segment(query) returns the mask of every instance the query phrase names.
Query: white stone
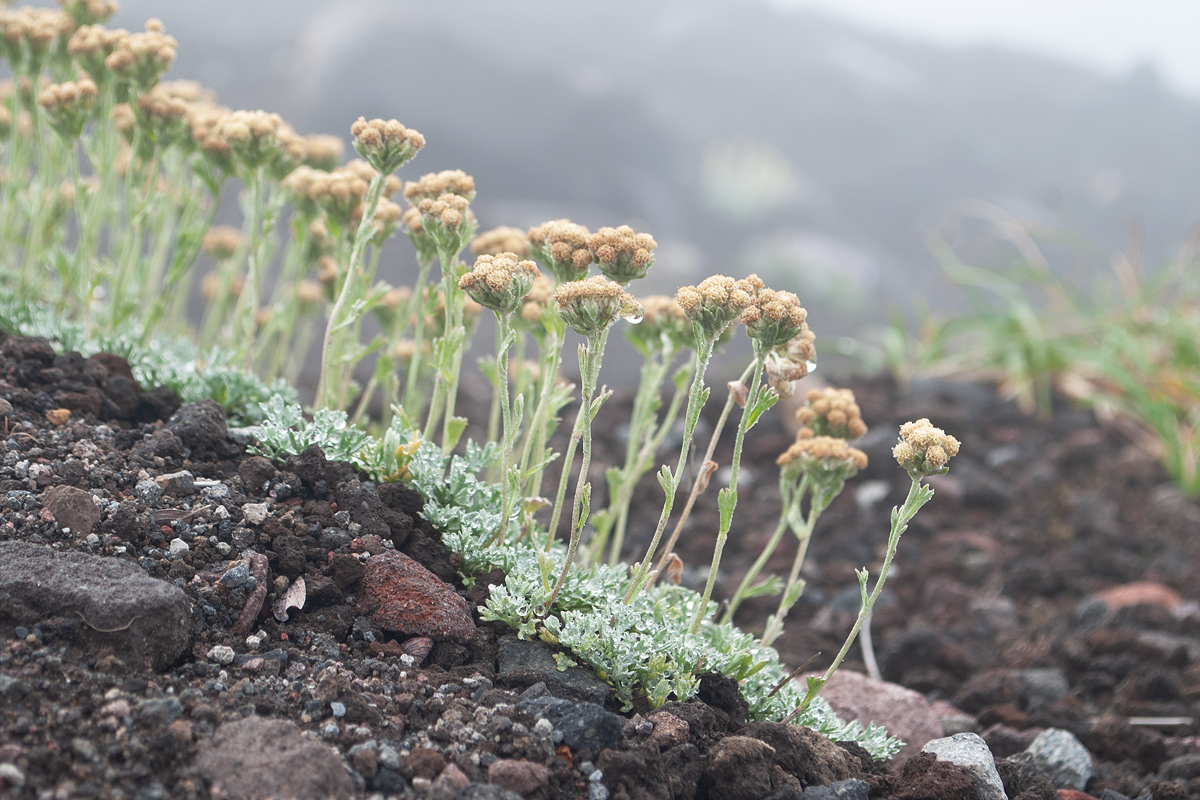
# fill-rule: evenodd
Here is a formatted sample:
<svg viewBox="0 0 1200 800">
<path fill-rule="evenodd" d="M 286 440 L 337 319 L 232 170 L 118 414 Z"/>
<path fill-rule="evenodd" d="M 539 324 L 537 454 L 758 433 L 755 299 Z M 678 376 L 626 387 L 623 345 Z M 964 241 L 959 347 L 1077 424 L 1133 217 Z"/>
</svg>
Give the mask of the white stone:
<svg viewBox="0 0 1200 800">
<path fill-rule="evenodd" d="M 230 664 L 234 660 L 235 654 L 234 650 L 230 647 L 225 645 L 217 645 L 210 649 L 207 655 L 208 660 L 224 665 Z"/>
<path fill-rule="evenodd" d="M 177 537 L 171 540 L 169 547 L 169 553 L 174 558 L 181 558 L 187 555 L 190 551 L 190 547 L 188 543 Z"/>
<path fill-rule="evenodd" d="M 266 503 L 247 503 L 242 506 L 243 516 L 246 522 L 255 525 L 260 525 L 265 520 L 269 513 L 268 507 Z"/>
<path fill-rule="evenodd" d="M 925 745 L 921 752 L 934 754 L 941 760 L 957 764 L 973 774 L 977 778 L 978 786 L 976 797 L 980 800 L 1008 800 L 992 754 L 988 746 L 980 736 L 974 733 L 961 733 L 953 736 L 932 740 Z"/>
</svg>

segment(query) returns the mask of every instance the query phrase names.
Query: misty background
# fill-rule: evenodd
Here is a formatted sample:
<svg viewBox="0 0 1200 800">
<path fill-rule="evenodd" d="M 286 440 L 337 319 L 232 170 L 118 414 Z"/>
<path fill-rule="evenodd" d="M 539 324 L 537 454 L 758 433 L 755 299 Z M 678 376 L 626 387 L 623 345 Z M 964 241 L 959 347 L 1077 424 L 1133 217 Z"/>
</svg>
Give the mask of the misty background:
<svg viewBox="0 0 1200 800">
<path fill-rule="evenodd" d="M 1054 233 L 1063 265 L 1084 279 L 1135 240 L 1147 265 L 1168 260 L 1200 217 L 1200 103 L 1166 82 L 1151 62 L 1117 70 L 1003 44 L 964 43 L 863 21 L 861 0 L 849 4 L 859 18 L 838 20 L 820 8 L 759 0 L 613 0 L 590 4 L 549 0 L 460 0 L 433 2 L 366 0 L 207 0 L 201 3 L 126 0 L 110 25 L 138 29 L 153 15 L 179 40 L 179 58 L 166 78 L 193 78 L 215 90 L 224 106 L 277 111 L 301 133 L 347 134 L 357 116 L 395 118 L 426 135 L 427 148 L 399 174 L 408 181 L 434 170 L 461 168 L 475 177 L 479 195 L 473 205 L 482 231 L 501 224 L 525 227 L 563 216 L 591 227 L 625 224 L 654 235 L 659 243 L 656 266 L 634 293 L 667 292 L 713 273 L 759 273 L 769 285 L 799 293 L 817 335 L 866 336 L 895 310 L 955 308 L 957 302 L 927 244 L 932 233 L 956 237 L 965 210 L 1002 214 Z M 416 274 L 410 245 L 400 236 L 386 248 L 379 275 L 396 284 Z"/>
</svg>

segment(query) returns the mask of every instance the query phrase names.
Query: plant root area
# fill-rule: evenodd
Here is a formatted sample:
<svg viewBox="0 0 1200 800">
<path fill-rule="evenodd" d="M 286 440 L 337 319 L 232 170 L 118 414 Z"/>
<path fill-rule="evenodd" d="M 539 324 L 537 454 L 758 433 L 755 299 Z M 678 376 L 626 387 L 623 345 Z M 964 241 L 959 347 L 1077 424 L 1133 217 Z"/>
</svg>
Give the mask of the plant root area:
<svg viewBox="0 0 1200 800">
<path fill-rule="evenodd" d="M 1028 418 L 985 385 L 928 383 L 901 390 L 885 378 L 850 382 L 871 431 L 859 444 L 871 461 L 818 522 L 805 567 L 806 590 L 776 644 L 788 664 L 824 670 L 859 612 L 858 567 L 878 574 L 891 506 L 903 501 L 909 478 L 889 457 L 899 423 L 924 416 L 963 442 L 948 474 L 932 481 L 937 494 L 909 526 L 869 626 L 882 679 L 921 694 L 914 709 L 935 727 L 889 723 L 911 745 L 893 762 L 873 764 L 862 749 L 788 725 L 749 722 L 735 683 L 705 675 L 698 698 L 623 714 L 604 683 L 580 667 L 560 672 L 548 645 L 518 641 L 502 624 L 481 622 L 477 610 L 497 572 L 464 587 L 453 555 L 421 515 L 421 497 L 400 485 L 379 485 L 312 450 L 279 464 L 246 454 L 247 434 L 229 427 L 211 401 L 183 405 L 170 391 L 139 386 L 121 358 L 55 352 L 45 340 L 7 336 L 0 345 L 0 798 L 655 798 L 1018 798 L 1200 798 L 1200 506 L 1183 498 L 1129 428 L 1064 405 L 1050 422 Z M 735 521 L 718 574 L 716 598 L 728 597 L 769 538 L 780 510 L 775 459 L 791 441 L 786 408 L 770 411 L 747 436 Z M 715 486 L 688 521 L 679 545 L 685 584 L 702 588 L 718 527 Z M 968 732 L 979 734 L 998 767 L 993 786 L 962 766 L 919 751 L 924 739 Z M 598 418 L 592 485 L 604 486 L 603 467 L 624 460 L 619 424 L 630 404 L 616 396 Z M 639 558 L 659 513 L 662 495 L 649 477 L 635 494 L 625 557 Z M 1087 776 L 1029 748 L 1048 730 L 1086 747 Z M 776 602 L 757 597 L 740 606 L 738 623 L 759 630 Z M 797 542 L 787 534 L 765 570 L 786 576 Z M 866 672 L 862 649 L 855 644 L 842 670 Z M 715 457 L 727 468 L 730 445 Z"/>
</svg>

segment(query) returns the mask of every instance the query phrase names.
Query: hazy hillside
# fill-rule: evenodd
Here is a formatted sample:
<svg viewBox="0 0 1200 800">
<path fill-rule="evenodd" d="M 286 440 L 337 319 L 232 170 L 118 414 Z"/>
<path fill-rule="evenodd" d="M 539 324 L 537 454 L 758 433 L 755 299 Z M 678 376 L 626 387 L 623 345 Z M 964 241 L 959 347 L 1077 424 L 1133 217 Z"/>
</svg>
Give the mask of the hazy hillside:
<svg viewBox="0 0 1200 800">
<path fill-rule="evenodd" d="M 1071 226 L 1108 247 L 1122 247 L 1131 216 L 1146 220 L 1148 262 L 1167 256 L 1200 214 L 1200 105 L 1167 93 L 1149 71 L 1119 82 L 1070 66 L 1003 50 L 942 48 L 869 34 L 810 14 L 783 11 L 749 0 L 616 0 L 586 5 L 548 0 L 458 0 L 438 3 L 271 0 L 249 4 L 224 0 L 193 4 L 125 0 L 117 22 L 131 28 L 150 15 L 160 16 L 182 45 L 173 77 L 195 77 L 215 88 L 226 105 L 278 110 L 300 130 L 345 133 L 358 114 L 396 117 L 425 133 L 430 144 L 406 174 L 458 166 L 476 175 L 481 223 L 528 225 L 562 215 L 593 226 L 629 222 L 654 233 L 661 245 L 657 289 L 670 289 L 704 271 L 787 271 L 814 313 L 840 305 L 848 313 L 864 291 L 871 297 L 852 316 L 880 320 L 886 309 L 936 285 L 937 271 L 924 236 L 963 198 L 990 200 L 1024 218 Z M 393 271 L 408 267 L 407 248 L 395 247 Z"/>
</svg>

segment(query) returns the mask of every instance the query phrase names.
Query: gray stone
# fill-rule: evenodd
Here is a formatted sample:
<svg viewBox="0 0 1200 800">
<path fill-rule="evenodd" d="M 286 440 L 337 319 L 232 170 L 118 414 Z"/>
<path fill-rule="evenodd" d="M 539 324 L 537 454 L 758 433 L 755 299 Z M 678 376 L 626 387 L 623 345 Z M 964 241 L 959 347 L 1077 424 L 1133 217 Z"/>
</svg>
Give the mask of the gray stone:
<svg viewBox="0 0 1200 800">
<path fill-rule="evenodd" d="M 1092 774 L 1093 767 L 1091 757 L 1084 745 L 1070 732 L 1062 729 L 1050 728 L 1038 735 L 1024 751 L 1009 758 L 1016 763 L 1023 774 L 1040 774 L 1049 779 L 1057 788 L 1082 791 Z"/>
<path fill-rule="evenodd" d="M 930 741 L 924 747 L 922 752 L 935 754 L 939 760 L 951 762 L 966 769 L 976 777 L 978 784 L 977 800 L 1008 800 L 993 757 L 987 745 L 979 735 L 972 733 L 961 733 L 953 736 Z"/>
<path fill-rule="evenodd" d="M 16 541 L 0 541 L 0 630 L 56 616 L 82 623 L 71 627 L 71 634 L 90 648 L 110 647 L 123 659 L 134 661 L 129 665 L 160 670 L 172 665 L 190 647 L 190 603 L 182 591 L 170 583 L 149 577 L 138 566 L 122 560 L 72 552 L 61 553 L 47 547 Z"/>
<path fill-rule="evenodd" d="M 1066 676 L 1060 669 L 1027 669 L 1017 670 L 1014 674 L 1023 684 L 1031 700 L 1047 703 L 1052 703 L 1066 696 L 1070 688 Z"/>
<path fill-rule="evenodd" d="M 101 520 L 101 513 L 95 503 L 91 493 L 75 487 L 59 485 L 47 490 L 41 501 L 43 506 L 52 513 L 59 528 L 63 530 L 69 529 L 73 535 L 84 537 L 92 533 Z"/>
<path fill-rule="evenodd" d="M 1200 754 L 1185 754 L 1166 761 L 1159 768 L 1159 777 L 1165 780 L 1178 780 L 1183 779 L 1190 780 L 1200 777 Z"/>
<path fill-rule="evenodd" d="M 607 711 L 597 704 L 586 702 L 577 703 L 547 695 L 543 695 L 522 700 L 516 707 L 538 719 L 548 720 L 557 732 L 562 735 L 562 742 L 574 750 L 588 750 L 595 754 L 608 747 L 615 747 L 624 737 L 623 729 L 625 718 Z"/>
<path fill-rule="evenodd" d="M 494 784 L 472 783 L 460 790 L 455 796 L 455 800 L 522 800 L 521 796 L 509 790 Z"/>
<path fill-rule="evenodd" d="M 560 672 L 552 650 L 545 643 L 519 640 L 515 635 L 503 636 L 499 642 L 498 677 L 507 684 L 525 688 L 543 681 L 552 695 L 603 705 L 611 694 L 609 686 L 599 679 L 590 668 L 577 666 Z"/>
<path fill-rule="evenodd" d="M 265 719 L 252 714 L 245 719 L 221 725 L 206 744 L 202 745 L 194 766 L 197 773 L 211 782 L 214 790 L 233 800 L 267 797 L 285 797 L 297 800 L 337 800 L 350 797 L 354 790 L 354 785 L 340 758 L 325 745 L 304 737 L 298 727 L 290 721 Z"/>
<path fill-rule="evenodd" d="M 803 792 L 799 800 L 868 800 L 869 794 L 869 784 L 862 780 L 856 779 L 849 779 L 816 787 L 811 787 Z"/>
<path fill-rule="evenodd" d="M 154 479 L 166 493 L 178 496 L 193 494 L 195 486 L 195 481 L 193 473 L 187 470 L 183 470 L 158 476 Z"/>
<path fill-rule="evenodd" d="M 134 488 L 134 495 L 144 503 L 150 506 L 156 505 L 163 496 L 163 489 L 153 478 L 137 482 Z"/>
</svg>

